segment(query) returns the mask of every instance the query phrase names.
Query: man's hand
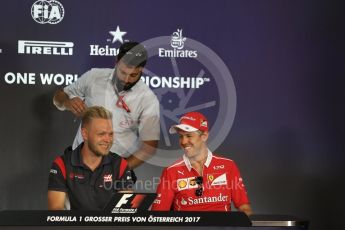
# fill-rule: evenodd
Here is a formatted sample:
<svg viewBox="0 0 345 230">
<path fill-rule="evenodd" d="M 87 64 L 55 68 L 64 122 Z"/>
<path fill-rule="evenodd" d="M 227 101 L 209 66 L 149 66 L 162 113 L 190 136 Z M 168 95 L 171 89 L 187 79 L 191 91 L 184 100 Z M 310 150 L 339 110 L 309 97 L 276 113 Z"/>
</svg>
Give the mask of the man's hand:
<svg viewBox="0 0 345 230">
<path fill-rule="evenodd" d="M 80 117 L 82 116 L 86 108 L 86 106 L 83 100 L 78 97 L 75 97 L 71 99 L 67 99 L 64 103 L 65 108 L 73 113 L 75 116 Z"/>
<path fill-rule="evenodd" d="M 244 204 L 242 205 L 237 209 L 242 212 L 243 212 L 248 216 L 252 215 L 253 213 L 251 206 L 248 204 Z"/>
<path fill-rule="evenodd" d="M 64 110 L 66 109 L 72 112 L 75 116 L 80 117 L 82 116 L 86 108 L 86 106 L 84 102 L 81 98 L 77 97 L 75 97 L 71 99 L 69 97 L 62 89 L 60 89 L 55 92 L 53 100 L 55 106 L 60 110 Z"/>
</svg>

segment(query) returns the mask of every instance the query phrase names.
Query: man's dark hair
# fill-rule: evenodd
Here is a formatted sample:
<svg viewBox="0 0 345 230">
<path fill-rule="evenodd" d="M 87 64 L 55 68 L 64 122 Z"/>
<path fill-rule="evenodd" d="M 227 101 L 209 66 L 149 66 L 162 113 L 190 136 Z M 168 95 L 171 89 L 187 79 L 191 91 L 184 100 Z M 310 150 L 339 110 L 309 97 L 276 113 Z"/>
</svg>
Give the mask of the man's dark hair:
<svg viewBox="0 0 345 230">
<path fill-rule="evenodd" d="M 117 59 L 118 63 L 121 59 L 126 65 L 138 67 L 143 67 L 146 65 L 147 59 L 147 52 L 143 45 L 137 42 L 124 42 L 119 49 L 119 52 L 117 56 Z"/>
</svg>

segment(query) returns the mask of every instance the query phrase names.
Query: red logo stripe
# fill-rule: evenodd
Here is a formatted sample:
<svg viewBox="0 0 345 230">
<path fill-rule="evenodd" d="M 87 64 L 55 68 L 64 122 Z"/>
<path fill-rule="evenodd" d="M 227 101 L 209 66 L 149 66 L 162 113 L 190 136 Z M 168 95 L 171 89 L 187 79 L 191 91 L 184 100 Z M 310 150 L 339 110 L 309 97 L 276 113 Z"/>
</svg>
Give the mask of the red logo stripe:
<svg viewBox="0 0 345 230">
<path fill-rule="evenodd" d="M 121 161 L 119 174 L 119 178 L 121 178 L 127 166 L 127 161 L 126 160 L 122 158 Z"/>
<path fill-rule="evenodd" d="M 58 167 L 59 167 L 62 174 L 65 180 L 66 180 L 66 170 L 64 162 L 61 157 L 59 157 L 55 159 L 54 163 L 56 163 Z"/>
<path fill-rule="evenodd" d="M 131 208 L 138 208 L 146 196 L 147 195 L 141 194 L 137 194 L 132 201 L 131 204 L 132 205 Z"/>
</svg>

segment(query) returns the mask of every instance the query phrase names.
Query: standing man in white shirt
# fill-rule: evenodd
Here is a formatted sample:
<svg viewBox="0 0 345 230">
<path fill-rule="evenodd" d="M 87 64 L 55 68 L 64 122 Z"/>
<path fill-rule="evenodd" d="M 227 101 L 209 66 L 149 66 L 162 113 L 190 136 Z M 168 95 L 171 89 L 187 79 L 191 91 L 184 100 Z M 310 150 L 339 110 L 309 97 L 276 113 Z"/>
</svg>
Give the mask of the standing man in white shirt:
<svg viewBox="0 0 345 230">
<path fill-rule="evenodd" d="M 155 154 L 160 134 L 159 109 L 159 103 L 157 97 L 152 91 L 140 78 L 148 57 L 147 52 L 143 45 L 136 42 L 126 42 L 120 46 L 115 67 L 113 69 L 101 68 L 94 68 L 86 72 L 74 83 L 56 91 L 53 98 L 54 104 L 60 111 L 68 110 L 78 117 L 82 116 L 86 108 L 95 105 L 102 106 L 109 110 L 113 113 L 114 141 L 111 151 L 127 158 L 129 169 L 134 169 Z M 82 138 L 79 127 L 78 131 L 73 143 L 73 150 L 82 142 Z"/>
</svg>

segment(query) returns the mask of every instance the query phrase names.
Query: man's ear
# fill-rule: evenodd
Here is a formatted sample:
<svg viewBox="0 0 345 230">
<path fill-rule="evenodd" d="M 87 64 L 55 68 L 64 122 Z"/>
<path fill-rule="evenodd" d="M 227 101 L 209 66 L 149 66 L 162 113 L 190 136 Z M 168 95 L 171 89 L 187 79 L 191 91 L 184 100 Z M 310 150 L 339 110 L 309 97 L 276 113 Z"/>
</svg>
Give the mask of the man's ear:
<svg viewBox="0 0 345 230">
<path fill-rule="evenodd" d="M 205 143 L 207 141 L 208 137 L 209 136 L 208 131 L 207 131 L 203 132 L 203 134 L 201 136 L 202 139 Z"/>
<path fill-rule="evenodd" d="M 82 128 L 81 129 L 81 134 L 83 138 L 84 141 L 87 141 L 88 139 L 88 129 L 84 127 Z"/>
</svg>

